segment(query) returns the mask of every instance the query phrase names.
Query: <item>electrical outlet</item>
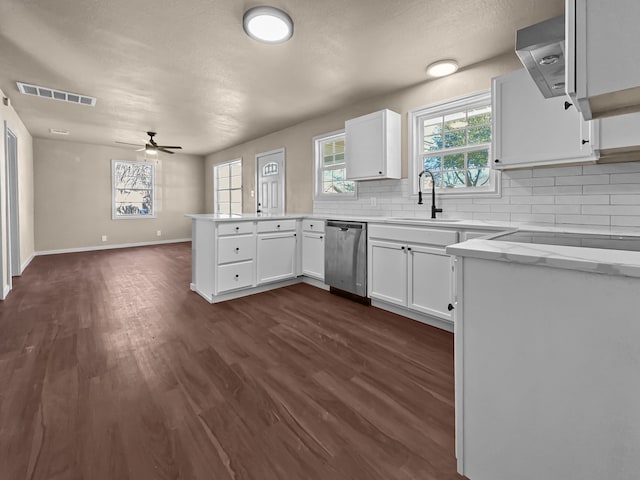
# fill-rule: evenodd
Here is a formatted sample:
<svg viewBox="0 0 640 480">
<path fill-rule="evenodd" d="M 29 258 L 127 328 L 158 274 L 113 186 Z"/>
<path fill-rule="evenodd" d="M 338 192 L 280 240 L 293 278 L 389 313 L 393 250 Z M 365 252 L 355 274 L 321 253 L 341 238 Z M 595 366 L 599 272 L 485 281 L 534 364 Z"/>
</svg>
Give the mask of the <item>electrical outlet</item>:
<svg viewBox="0 0 640 480">
<path fill-rule="evenodd" d="M 377 198 L 375 197 L 371 197 L 370 200 L 370 205 L 373 206 L 377 206 Z"/>
<path fill-rule="evenodd" d="M 161 236 L 162 232 L 161 234 L 161 230 L 157 230 L 156 234 L 157 236 Z"/>
<path fill-rule="evenodd" d="M 108 237 L 106 236 L 108 235 L 102 235 L 101 240 L 102 238 L 102 242 L 106 242 Z"/>
<path fill-rule="evenodd" d="M 250 192 L 250 197 L 253 198 L 254 198 L 255 194 L 255 192 L 256 191 L 252 190 Z"/>
</svg>

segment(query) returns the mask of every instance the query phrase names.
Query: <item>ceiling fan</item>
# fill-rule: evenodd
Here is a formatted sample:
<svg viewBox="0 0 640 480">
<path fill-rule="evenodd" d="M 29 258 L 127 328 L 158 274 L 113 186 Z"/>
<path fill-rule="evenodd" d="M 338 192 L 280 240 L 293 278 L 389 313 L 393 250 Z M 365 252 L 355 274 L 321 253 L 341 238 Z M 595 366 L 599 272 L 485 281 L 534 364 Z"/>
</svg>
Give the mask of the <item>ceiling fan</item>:
<svg viewBox="0 0 640 480">
<path fill-rule="evenodd" d="M 154 139 L 156 132 L 148 131 L 146 135 L 149 135 L 149 139 L 147 143 L 143 146 L 142 145 L 123 142 L 116 141 L 115 143 L 127 145 L 141 146 L 141 148 L 135 151 L 143 151 L 154 154 L 159 151 L 170 154 L 176 153 L 168 149 L 182 149 L 182 146 L 176 146 L 158 145 Z"/>
</svg>

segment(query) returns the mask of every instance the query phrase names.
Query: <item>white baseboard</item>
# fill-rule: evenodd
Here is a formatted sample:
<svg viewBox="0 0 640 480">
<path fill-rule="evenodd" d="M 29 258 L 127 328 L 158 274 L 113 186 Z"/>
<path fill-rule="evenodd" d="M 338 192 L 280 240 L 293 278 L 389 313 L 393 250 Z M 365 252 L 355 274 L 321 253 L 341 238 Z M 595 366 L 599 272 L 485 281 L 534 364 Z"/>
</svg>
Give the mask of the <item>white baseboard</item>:
<svg viewBox="0 0 640 480">
<path fill-rule="evenodd" d="M 34 255 L 47 255 L 69 253 L 73 253 L 93 251 L 136 247 L 175 243 L 190 242 L 192 238 L 184 238 L 180 239 L 177 239 L 154 241 L 129 243 L 123 244 L 97 245 L 93 246 L 63 249 L 40 251 L 34 253 Z"/>
<path fill-rule="evenodd" d="M 11 290 L 11 288 L 9 285 L 5 285 L 3 286 L 2 295 L 2 300 L 6 299 L 7 296 Z"/>
<path fill-rule="evenodd" d="M 22 274 L 31 262 L 35 257 L 36 256 L 36 252 L 33 252 L 25 261 L 21 266 L 21 268 L 20 273 Z"/>
</svg>

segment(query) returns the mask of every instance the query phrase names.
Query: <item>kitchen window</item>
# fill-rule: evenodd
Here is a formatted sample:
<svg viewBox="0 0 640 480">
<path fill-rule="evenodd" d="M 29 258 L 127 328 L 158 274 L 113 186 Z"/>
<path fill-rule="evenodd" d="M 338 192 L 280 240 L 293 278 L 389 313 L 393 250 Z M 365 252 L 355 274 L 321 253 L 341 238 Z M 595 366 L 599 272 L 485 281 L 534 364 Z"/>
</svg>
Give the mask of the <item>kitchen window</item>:
<svg viewBox="0 0 640 480">
<path fill-rule="evenodd" d="M 314 138 L 314 146 L 315 168 L 316 175 L 315 184 L 315 200 L 330 199 L 356 199 L 356 183 L 346 179 L 345 146 L 345 134 L 343 129 L 339 131 L 319 136 Z"/>
<path fill-rule="evenodd" d="M 155 207 L 155 164 L 144 162 L 112 160 L 112 219 L 154 218 L 156 214 Z"/>
<path fill-rule="evenodd" d="M 235 160 L 214 166 L 214 211 L 216 214 L 237 215 L 242 215 L 242 159 Z"/>
<path fill-rule="evenodd" d="M 418 174 L 425 169 L 430 170 L 434 175 L 437 192 L 443 194 L 498 194 L 499 174 L 491 168 L 490 156 L 492 128 L 491 92 L 484 92 L 414 110 L 410 114 L 410 138 L 413 154 L 413 191 L 417 194 Z M 431 190 L 431 175 L 423 175 L 422 191 Z"/>
</svg>

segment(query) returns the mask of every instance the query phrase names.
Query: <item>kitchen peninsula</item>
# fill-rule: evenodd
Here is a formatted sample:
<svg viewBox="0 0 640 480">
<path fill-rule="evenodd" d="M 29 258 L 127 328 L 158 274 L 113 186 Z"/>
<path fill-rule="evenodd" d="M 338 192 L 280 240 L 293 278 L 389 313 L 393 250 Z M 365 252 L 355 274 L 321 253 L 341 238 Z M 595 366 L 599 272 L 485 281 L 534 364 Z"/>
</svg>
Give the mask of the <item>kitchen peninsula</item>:
<svg viewBox="0 0 640 480">
<path fill-rule="evenodd" d="M 640 348 L 637 343 L 640 336 L 640 238 L 611 235 L 549 235 L 539 243 L 538 235 L 520 235 L 516 242 L 508 235 L 492 239 L 475 239 L 449 247 L 446 252 L 455 256 L 457 295 L 455 322 L 456 442 L 459 472 L 473 479 L 505 480 L 515 478 L 526 480 L 572 478 L 593 480 L 607 478 L 634 478 L 640 470 L 640 410 L 636 407 L 640 393 Z M 567 246 L 578 241 L 581 246 Z"/>
</svg>

